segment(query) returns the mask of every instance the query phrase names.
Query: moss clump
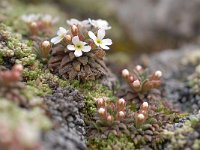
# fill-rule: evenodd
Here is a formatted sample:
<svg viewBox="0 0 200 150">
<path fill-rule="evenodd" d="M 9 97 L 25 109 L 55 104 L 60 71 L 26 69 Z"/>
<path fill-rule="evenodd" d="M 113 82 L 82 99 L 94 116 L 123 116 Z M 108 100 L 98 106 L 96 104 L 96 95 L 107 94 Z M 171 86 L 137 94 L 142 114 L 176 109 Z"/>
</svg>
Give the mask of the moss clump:
<svg viewBox="0 0 200 150">
<path fill-rule="evenodd" d="M 26 41 L 23 41 L 21 37 L 21 35 L 14 33 L 10 30 L 12 29 L 6 26 L 6 25 L 1 23 L 0 26 L 0 59 L 3 60 L 3 65 L 8 66 L 8 67 L 11 66 L 16 63 L 18 64 L 22 64 L 25 66 L 33 65 L 36 61 L 36 55 L 32 53 L 32 48 L 27 45 Z"/>
<path fill-rule="evenodd" d="M 10 124 L 12 127 L 13 128 L 17 127 L 18 124 L 21 123 L 25 122 L 31 125 L 35 125 L 38 129 L 42 130 L 46 130 L 50 128 L 51 126 L 51 124 L 49 120 L 45 115 L 45 112 L 42 110 L 38 108 L 34 108 L 30 110 L 25 109 L 21 109 L 21 108 L 17 106 L 13 103 L 5 99 L 1 98 L 0 103 L 0 117 L 2 121 L 7 118 L 8 119 Z"/>
<path fill-rule="evenodd" d="M 77 87 L 77 84 L 74 84 L 75 83 L 78 83 L 75 81 L 74 83 L 73 82 L 74 86 L 74 87 L 78 89 L 82 92 L 83 92 L 83 93 L 85 97 L 85 102 L 86 106 L 85 110 L 86 112 L 84 113 L 89 114 L 94 114 L 92 113 L 96 112 L 96 103 L 94 99 L 94 98 L 103 97 L 107 97 L 111 100 L 113 100 L 117 98 L 114 96 L 114 92 L 108 89 L 108 87 L 104 86 L 103 85 L 99 83 L 99 81 L 92 82 L 92 81 L 84 83 L 85 84 L 79 84 Z"/>
<path fill-rule="evenodd" d="M 186 54 L 187 55 L 183 57 L 181 61 L 182 61 L 182 64 L 187 65 L 195 65 L 199 63 L 200 61 L 200 50 L 198 49 L 196 49 L 192 51 L 191 52 Z"/>
<path fill-rule="evenodd" d="M 199 128 L 200 122 L 200 111 L 197 115 L 191 116 L 190 116 L 189 120 L 186 121 L 182 124 L 180 125 L 183 127 L 175 128 L 173 127 L 168 130 L 165 130 L 163 134 L 164 136 L 168 141 L 168 142 L 166 145 L 167 149 L 188 149 L 199 150 L 200 148 L 200 132 Z"/>
<path fill-rule="evenodd" d="M 92 141 L 91 144 L 88 149 L 91 150 L 111 150 L 115 149 L 118 150 L 116 149 L 127 150 L 134 150 L 135 148 L 134 144 L 131 139 L 131 137 L 124 135 L 123 135 L 119 137 L 115 136 L 117 135 L 111 134 L 107 137 L 109 138 L 103 139 L 97 138 Z"/>
<path fill-rule="evenodd" d="M 41 73 L 43 74 L 38 75 L 38 77 L 33 79 L 34 80 L 29 80 L 27 83 L 28 85 L 38 89 L 40 90 L 36 90 L 37 95 L 39 96 L 43 96 L 47 94 L 50 94 L 52 91 L 52 89 L 56 89 L 58 87 L 64 87 L 68 85 L 69 85 L 68 81 L 63 81 L 65 80 L 60 79 L 55 75 L 51 74 L 50 72 L 46 70 L 47 71 L 42 70 L 46 73 Z M 37 72 L 34 72 L 33 70 L 33 74 L 37 76 Z M 28 77 L 30 77 L 29 75 Z"/>
<path fill-rule="evenodd" d="M 40 144 L 40 138 L 42 131 L 45 131 L 52 127 L 50 120 L 46 117 L 44 112 L 40 109 L 36 108 L 34 108 L 30 110 L 22 109 L 17 106 L 13 103 L 5 99 L 1 98 L 0 103 L 0 123 L 1 129 L 0 127 L 1 136 L 8 137 L 9 137 L 6 142 L 3 138 L 0 138 L 0 144 L 1 148 L 6 149 L 8 149 L 13 146 L 23 149 L 29 148 L 31 149 L 37 146 L 37 148 Z M 5 135 L 1 135 L 4 134 L 5 132 Z"/>
</svg>

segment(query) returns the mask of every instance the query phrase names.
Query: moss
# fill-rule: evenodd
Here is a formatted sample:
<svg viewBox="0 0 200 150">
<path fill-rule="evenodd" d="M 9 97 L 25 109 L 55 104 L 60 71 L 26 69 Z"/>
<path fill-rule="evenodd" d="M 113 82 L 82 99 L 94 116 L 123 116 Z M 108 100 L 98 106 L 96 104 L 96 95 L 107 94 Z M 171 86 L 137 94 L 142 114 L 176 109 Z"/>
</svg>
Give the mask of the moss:
<svg viewBox="0 0 200 150">
<path fill-rule="evenodd" d="M 182 124 L 182 127 L 174 129 L 165 130 L 163 134 L 164 137 L 170 141 L 167 144 L 167 148 L 170 149 L 190 149 L 191 147 L 195 150 L 196 150 L 200 149 L 200 142 L 199 138 L 200 138 L 199 132 L 200 118 L 200 112 L 196 115 L 191 116 L 189 120 Z"/>
<path fill-rule="evenodd" d="M 9 13 L 5 13 L 8 19 L 3 21 L 6 24 L 0 24 L 0 36 L 3 36 L 3 41 L 0 46 L 0 64 L 6 66 L 12 65 L 15 63 L 19 63 L 23 64 L 25 68 L 23 74 L 23 78 L 26 83 L 26 88 L 21 92 L 31 101 L 38 98 L 39 102 L 42 99 L 34 96 L 43 96 L 50 93 L 58 87 L 62 87 L 71 86 L 77 89 L 85 95 L 85 108 L 83 111 L 86 123 L 94 123 L 93 116 L 96 111 L 96 103 L 94 98 L 103 97 L 108 97 L 111 101 L 115 101 L 117 98 L 114 92 L 101 84 L 99 81 L 92 81 L 81 83 L 76 80 L 72 81 L 64 80 L 46 70 L 45 65 L 41 64 L 35 54 L 33 54 L 31 41 L 26 41 L 22 39 L 22 35 L 27 35 L 27 31 L 26 24 L 21 22 L 20 16 L 25 13 L 40 12 L 45 12 L 49 13 L 48 10 L 52 10 L 59 14 L 60 18 L 65 18 L 65 15 L 56 7 L 46 4 L 38 5 L 24 4 L 18 1 L 10 0 L 9 1 L 15 2 L 11 4 L 12 8 L 16 3 L 16 7 Z M 0 118 L 4 115 L 11 120 L 13 126 L 17 126 L 18 122 L 26 120 L 29 123 L 38 127 L 40 132 L 41 130 L 50 128 L 51 124 L 43 113 L 41 109 L 36 108 L 29 110 L 22 109 L 14 105 L 10 102 L 3 102 L 7 100 L 3 100 L 0 104 L 5 108 L 0 108 Z M 130 134 L 126 134 L 122 133 L 119 137 L 114 134 L 109 134 L 108 137 L 100 138 L 92 138 L 88 140 L 89 149 L 95 150 L 96 149 L 103 149 L 107 150 L 116 149 L 132 150 L 146 144 L 143 136 L 136 143 L 134 140 L 138 135 L 132 134 L 136 137 L 130 137 Z M 181 114 L 175 113 L 161 103 L 156 111 L 156 112 L 164 115 L 170 118 L 171 123 L 177 122 L 178 119 L 187 116 L 187 114 Z M 146 123 L 139 127 L 134 129 L 140 137 L 140 133 L 150 128 L 155 121 L 154 116 L 150 116 Z M 195 118 L 187 122 L 186 122 L 184 126 L 189 127 L 188 132 L 192 132 L 196 129 L 193 128 L 198 124 L 198 120 Z M 178 130 L 174 132 L 170 132 L 169 138 L 165 138 L 171 141 L 171 145 L 176 144 L 178 137 L 174 135 L 179 134 Z M 159 138 L 158 140 L 154 140 L 152 145 L 156 148 L 158 145 L 163 143 L 163 138 Z M 136 104 L 131 104 L 127 106 L 131 111 L 136 112 L 137 108 Z M 82 1 L 77 8 L 77 4 L 75 9 L 81 8 L 81 12 L 83 11 L 88 14 L 86 7 L 82 7 Z M 68 4 L 70 6 L 75 7 L 74 2 L 67 1 L 65 2 L 61 0 L 58 2 Z M 103 12 L 96 12 L 96 15 L 103 15 L 110 17 L 109 13 L 106 15 L 104 10 L 97 9 Z M 194 149 L 198 149 L 199 140 L 195 140 L 192 146 Z M 125 64 L 127 57 L 125 54 L 121 60 L 121 63 Z M 6 114 L 8 110 L 4 109 L 11 109 L 10 114 Z M 22 34 L 15 34 L 13 31 L 17 31 Z M 179 131 L 180 132 L 185 133 L 184 128 Z M 165 135 L 159 131 L 159 136 Z M 6 25 L 12 26 L 12 30 L 8 27 Z M 96 11 L 95 6 L 91 11 Z M 118 42 L 123 48 L 125 47 L 120 44 L 124 42 Z M 87 2 L 83 4 L 87 6 Z M 66 19 L 62 19 L 63 23 Z M 78 2 L 81 0 L 75 0 Z M 86 16 L 80 16 L 81 18 Z M 119 35 L 123 35 L 116 33 Z M 198 82 L 194 84 L 200 83 Z"/>
<path fill-rule="evenodd" d="M 42 70 L 38 68 L 34 69 L 36 70 L 31 70 L 27 68 L 26 67 L 23 71 L 23 78 L 25 78 L 27 80 L 34 80 L 38 78 L 42 73 Z"/>
<path fill-rule="evenodd" d="M 0 58 L 4 60 L 5 65 L 17 63 L 23 64 L 25 66 L 33 65 L 36 61 L 36 55 L 32 53 L 32 48 L 27 45 L 27 41 L 22 40 L 22 38 L 20 34 L 15 34 L 17 33 L 12 32 L 11 28 L 10 28 L 4 24 L 1 23 L 0 26 L 0 33 L 2 40 L 0 43 L 0 48 L 1 46 L 0 53 Z"/>
<path fill-rule="evenodd" d="M 183 57 L 181 61 L 183 65 L 197 65 L 200 61 L 200 50 L 198 49 L 194 49 L 194 50 L 189 53 L 188 53 Z"/>
<path fill-rule="evenodd" d="M 83 84 L 80 84 L 76 87 L 75 85 L 75 89 L 76 88 L 82 92 L 85 96 L 86 110 L 85 110 L 87 114 L 94 114 L 95 111 L 96 113 L 96 107 L 94 98 L 103 97 L 107 97 L 111 100 L 115 100 L 117 98 L 114 95 L 113 91 L 109 90 L 106 86 L 103 86 L 103 85 L 98 82 L 100 81 L 89 81 L 91 82 L 87 82 Z"/>
<path fill-rule="evenodd" d="M 134 150 L 135 148 L 135 147 L 130 137 L 129 137 L 125 135 L 119 136 L 121 137 L 117 137 L 113 134 L 111 134 L 107 137 L 109 138 L 103 139 L 94 139 L 89 147 L 89 150 L 111 150 L 115 149 L 128 150 Z"/>
<path fill-rule="evenodd" d="M 9 120 L 9 126 L 13 127 L 11 128 L 16 128 L 21 123 L 27 123 L 31 126 L 35 126 L 40 130 L 44 130 L 44 131 L 52 127 L 50 120 L 45 116 L 44 111 L 38 108 L 34 108 L 30 110 L 22 109 L 10 101 L 9 101 L 5 99 L 1 98 L 0 103 L 0 117 L 2 122 L 4 119 Z"/>
</svg>

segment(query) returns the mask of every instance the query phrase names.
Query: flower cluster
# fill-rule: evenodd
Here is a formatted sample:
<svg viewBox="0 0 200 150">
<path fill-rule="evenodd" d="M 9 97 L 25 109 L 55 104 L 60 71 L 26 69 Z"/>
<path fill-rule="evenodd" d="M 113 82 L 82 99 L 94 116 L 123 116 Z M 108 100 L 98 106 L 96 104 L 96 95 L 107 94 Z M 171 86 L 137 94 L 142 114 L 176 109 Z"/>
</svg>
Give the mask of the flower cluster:
<svg viewBox="0 0 200 150">
<path fill-rule="evenodd" d="M 105 38 L 107 29 L 108 30 L 111 28 L 107 21 L 99 19 L 100 20 L 91 20 L 91 19 L 80 21 L 76 19 L 71 19 L 66 21 L 69 26 L 68 30 L 60 26 L 56 34 L 56 36 L 51 39 L 52 46 L 50 52 L 50 58 L 48 62 L 48 66 L 51 71 L 58 72 L 63 78 L 73 80 L 75 79 L 83 81 L 88 80 L 94 80 L 99 79 L 109 74 L 109 69 L 107 68 L 103 59 L 106 53 L 104 50 L 110 50 L 109 46 L 113 43 L 111 39 Z"/>
<path fill-rule="evenodd" d="M 139 111 L 134 113 L 131 112 L 126 109 L 126 103 L 125 99 L 121 98 L 115 103 L 111 102 L 109 102 L 107 98 L 99 98 L 97 99 L 96 99 L 98 111 L 99 118 L 107 124 L 110 125 L 115 122 L 118 121 L 122 121 L 127 119 L 130 118 L 134 119 L 135 126 L 138 127 L 143 124 L 145 123 L 145 122 L 148 118 L 148 112 L 149 106 L 147 102 L 143 102 L 141 106 L 140 107 Z"/>
<path fill-rule="evenodd" d="M 139 111 L 136 113 L 134 113 L 135 124 L 136 126 L 140 126 L 142 124 L 147 120 L 148 116 L 148 112 L 149 106 L 147 102 L 143 102 L 143 103 L 140 107 Z"/>
<path fill-rule="evenodd" d="M 22 72 L 23 70 L 23 66 L 19 64 L 20 65 L 17 65 L 13 66 L 12 70 L 6 71 L 0 71 L 0 86 L 11 86 L 17 82 L 20 81 Z"/>
<path fill-rule="evenodd" d="M 52 17 L 51 15 L 47 14 L 30 14 L 28 15 L 24 15 L 20 18 L 25 22 L 26 22 L 30 30 L 32 36 L 33 35 L 37 35 L 41 33 L 42 33 L 46 35 L 50 35 L 48 34 L 52 33 L 52 27 L 57 21 L 58 23 L 59 18 L 57 17 Z"/>
<path fill-rule="evenodd" d="M 112 44 L 112 40 L 110 39 L 104 38 L 106 33 L 105 34 L 105 30 L 107 30 L 111 28 L 108 23 L 107 21 L 99 19 L 100 20 L 95 20 L 87 19 L 89 20 L 80 21 L 76 19 L 70 19 L 72 20 L 67 20 L 67 23 L 71 26 L 71 30 L 67 30 L 61 26 L 57 32 L 57 36 L 51 39 L 51 41 L 53 44 L 57 44 L 62 42 L 65 44 L 67 44 L 67 49 L 70 51 L 74 51 L 74 55 L 77 57 L 79 57 L 83 55 L 83 53 L 87 53 L 93 50 L 101 49 L 108 50 L 110 45 Z"/>
<path fill-rule="evenodd" d="M 161 82 L 162 72 L 158 70 L 159 71 L 155 71 L 152 75 L 148 75 L 148 71 L 143 69 L 142 66 L 138 65 L 133 71 L 133 74 L 130 73 L 128 69 L 126 69 L 122 70 L 122 75 L 127 82 L 133 90 L 134 92 L 143 93 L 148 91 L 154 88 L 158 88 L 160 86 Z"/>
<path fill-rule="evenodd" d="M 98 112 L 100 119 L 106 122 L 106 123 L 111 124 L 115 121 L 120 121 L 124 119 L 126 114 L 125 109 L 126 105 L 126 101 L 122 98 L 119 99 L 116 103 L 108 102 L 109 101 L 105 98 L 99 98 L 95 101 L 97 101 Z"/>
<path fill-rule="evenodd" d="M 28 101 L 27 97 L 23 94 L 22 93 L 24 92 L 22 92 L 25 88 L 24 84 L 21 82 L 20 82 L 22 74 L 23 68 L 23 66 L 19 64 L 20 65 L 14 65 L 12 69 L 10 70 L 0 71 L 0 97 L 2 98 L 6 98 L 15 102 L 23 106 L 27 105 L 27 101 Z"/>
</svg>

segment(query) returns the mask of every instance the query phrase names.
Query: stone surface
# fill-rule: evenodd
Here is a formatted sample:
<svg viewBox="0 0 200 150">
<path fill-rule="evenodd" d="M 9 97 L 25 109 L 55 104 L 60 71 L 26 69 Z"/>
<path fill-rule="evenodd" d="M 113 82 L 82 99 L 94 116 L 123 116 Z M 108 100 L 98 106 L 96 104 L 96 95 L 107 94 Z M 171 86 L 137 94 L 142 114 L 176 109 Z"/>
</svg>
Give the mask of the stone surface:
<svg viewBox="0 0 200 150">
<path fill-rule="evenodd" d="M 69 87 L 64 89 L 61 88 L 57 88 L 53 93 L 53 94 L 45 97 L 44 100 L 48 108 L 48 111 L 53 121 L 56 125 L 56 127 L 44 135 L 44 149 L 47 150 L 84 150 L 86 149 L 85 140 L 85 136 L 84 138 L 85 132 L 86 132 L 84 127 L 85 125 L 83 115 L 80 111 L 83 109 L 84 105 L 84 97 L 76 90 L 72 88 Z"/>
<path fill-rule="evenodd" d="M 126 27 L 129 34 L 133 39 L 144 43 L 151 42 L 154 40 L 160 40 L 159 37 L 164 36 L 168 36 L 173 39 L 177 41 L 177 38 L 184 39 L 193 38 L 197 38 L 200 25 L 200 20 L 197 14 L 200 12 L 199 8 L 200 4 L 200 0 L 189 0 L 191 1 L 185 0 L 138 0 L 110 0 L 115 7 L 118 18 L 122 24 Z"/>
</svg>

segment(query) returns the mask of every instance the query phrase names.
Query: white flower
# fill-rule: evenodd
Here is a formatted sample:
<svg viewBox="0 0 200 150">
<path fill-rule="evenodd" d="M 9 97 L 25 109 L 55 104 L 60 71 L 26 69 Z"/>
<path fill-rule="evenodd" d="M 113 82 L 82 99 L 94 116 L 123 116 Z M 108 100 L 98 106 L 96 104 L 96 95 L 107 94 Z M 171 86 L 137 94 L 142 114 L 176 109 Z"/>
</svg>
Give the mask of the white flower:
<svg viewBox="0 0 200 150">
<path fill-rule="evenodd" d="M 88 34 L 89 36 L 94 42 L 97 46 L 102 48 L 103 49 L 109 50 L 108 49 L 110 48 L 107 46 L 112 44 L 112 40 L 110 39 L 103 39 L 105 36 L 105 30 L 101 29 L 99 29 L 97 34 L 97 38 L 95 35 L 92 31 L 89 31 Z"/>
<path fill-rule="evenodd" d="M 92 25 L 97 28 L 100 29 L 108 30 L 111 29 L 111 25 L 110 27 L 109 24 L 106 20 L 99 19 L 97 20 L 93 20 L 89 19 L 89 21 L 91 24 Z"/>
<path fill-rule="evenodd" d="M 73 45 L 67 45 L 68 50 L 72 51 L 76 51 L 74 53 L 76 57 L 78 57 L 82 56 L 83 53 L 81 52 L 88 52 L 92 49 L 91 48 L 90 46 L 84 46 L 88 43 L 81 41 L 80 40 L 78 36 L 74 36 L 72 39 L 72 41 Z"/>
<path fill-rule="evenodd" d="M 25 22 L 28 23 L 37 21 L 40 17 L 40 14 L 31 14 L 27 15 L 22 15 L 21 19 Z"/>
<path fill-rule="evenodd" d="M 56 24 L 54 23 L 58 22 L 59 18 L 57 17 L 52 17 L 51 15 L 47 14 L 46 14 L 42 16 L 42 21 L 49 23 Z"/>
<path fill-rule="evenodd" d="M 57 32 L 57 36 L 51 39 L 51 41 L 53 44 L 57 44 L 62 41 L 65 36 L 68 32 L 69 31 L 64 28 L 62 27 L 61 26 Z"/>
<path fill-rule="evenodd" d="M 78 25 L 86 27 L 90 26 L 89 25 L 89 21 L 87 20 L 80 21 L 76 19 L 73 18 L 69 20 L 66 20 L 67 24 L 72 25 L 70 26 L 74 25 Z"/>
</svg>

